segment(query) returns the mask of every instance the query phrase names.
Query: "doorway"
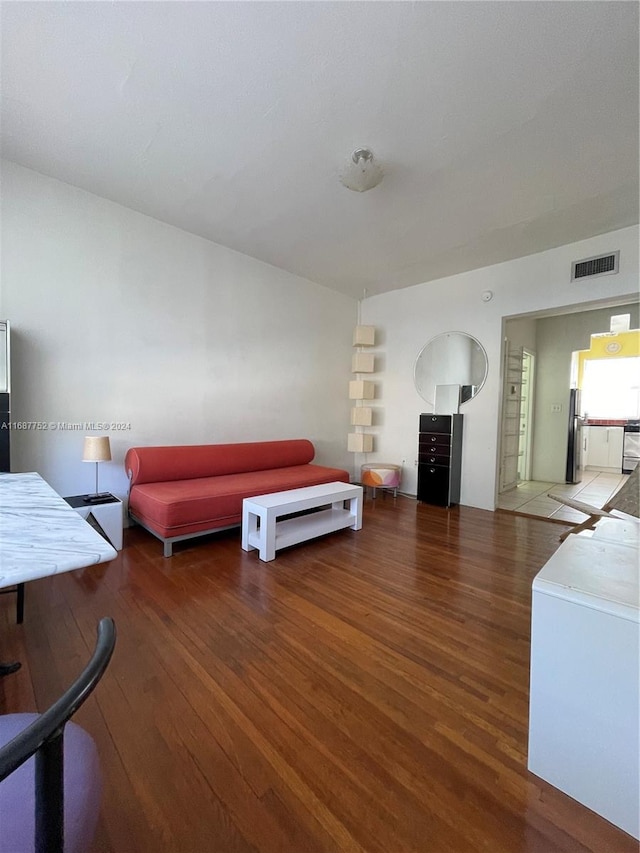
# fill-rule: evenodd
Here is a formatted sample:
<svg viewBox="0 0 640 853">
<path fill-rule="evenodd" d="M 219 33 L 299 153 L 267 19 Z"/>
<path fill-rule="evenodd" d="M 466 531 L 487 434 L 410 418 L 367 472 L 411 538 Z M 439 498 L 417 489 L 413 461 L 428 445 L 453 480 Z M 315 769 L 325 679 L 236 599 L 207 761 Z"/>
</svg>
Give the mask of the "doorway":
<svg viewBox="0 0 640 853">
<path fill-rule="evenodd" d="M 514 347 L 507 337 L 505 341 L 505 349 L 500 446 L 500 468 L 499 493 L 503 494 L 516 488 L 521 482 L 531 480 L 534 415 L 535 369 L 535 354 L 533 350 L 522 347 Z"/>
<path fill-rule="evenodd" d="M 535 353 L 523 347 L 521 392 L 520 431 L 518 454 L 519 463 L 518 470 L 518 482 L 528 481 L 532 479 L 533 422 L 534 408 L 535 374 Z"/>
<path fill-rule="evenodd" d="M 514 511 L 522 496 L 529 492 L 539 500 L 556 484 L 564 486 L 568 440 L 569 393 L 572 385 L 571 360 L 573 350 L 588 350 L 592 334 L 608 335 L 612 316 L 630 312 L 631 329 L 637 329 L 640 321 L 640 307 L 637 301 L 614 300 L 596 306 L 585 304 L 570 306 L 565 308 L 503 318 L 502 389 L 498 463 L 496 482 L 496 507 Z M 517 447 L 513 447 L 515 435 L 505 436 L 507 432 L 514 433 L 505 412 L 505 402 L 508 397 L 512 400 L 518 396 L 521 406 L 518 416 Z M 513 368 L 518 360 L 507 356 L 522 353 L 523 371 L 521 393 L 517 395 Z M 552 511 L 541 506 L 539 514 L 548 516 Z M 517 466 L 508 464 L 512 455 L 517 455 Z M 528 508 L 527 514 L 534 514 L 533 507 Z M 512 412 L 517 403 L 511 402 Z"/>
</svg>

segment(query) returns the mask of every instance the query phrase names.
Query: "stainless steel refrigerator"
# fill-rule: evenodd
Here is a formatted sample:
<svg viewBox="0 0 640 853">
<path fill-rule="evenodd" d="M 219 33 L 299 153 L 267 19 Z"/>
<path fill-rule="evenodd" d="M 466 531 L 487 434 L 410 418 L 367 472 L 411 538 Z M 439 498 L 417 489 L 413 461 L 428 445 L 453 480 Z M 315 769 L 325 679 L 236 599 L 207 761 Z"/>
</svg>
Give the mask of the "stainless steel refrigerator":
<svg viewBox="0 0 640 853">
<path fill-rule="evenodd" d="M 566 469 L 566 483 L 579 483 L 582 479 L 582 429 L 584 422 L 581 412 L 580 389 L 570 389 L 569 402 L 568 435 Z"/>
</svg>

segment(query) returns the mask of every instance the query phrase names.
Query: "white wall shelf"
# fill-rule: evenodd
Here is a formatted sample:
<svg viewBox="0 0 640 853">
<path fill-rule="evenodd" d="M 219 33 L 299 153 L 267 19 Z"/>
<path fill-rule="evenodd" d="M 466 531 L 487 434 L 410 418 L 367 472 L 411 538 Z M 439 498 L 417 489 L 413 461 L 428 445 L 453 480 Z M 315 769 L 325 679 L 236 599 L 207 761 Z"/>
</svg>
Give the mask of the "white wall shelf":
<svg viewBox="0 0 640 853">
<path fill-rule="evenodd" d="M 350 414 L 350 424 L 357 429 L 348 434 L 347 445 L 347 451 L 355 453 L 369 453 L 374 451 L 374 439 L 372 434 L 364 432 L 363 428 L 371 426 L 373 422 L 373 409 L 361 403 L 375 399 L 376 392 L 376 384 L 370 380 L 360 378 L 360 374 L 370 374 L 375 372 L 376 367 L 375 354 L 362 351 L 361 347 L 370 347 L 375 345 L 376 330 L 374 326 L 365 326 L 357 325 L 354 330 L 353 337 L 353 346 L 359 349 L 352 355 L 352 373 L 357 374 L 357 378 L 349 382 L 349 399 L 357 401 Z"/>
</svg>

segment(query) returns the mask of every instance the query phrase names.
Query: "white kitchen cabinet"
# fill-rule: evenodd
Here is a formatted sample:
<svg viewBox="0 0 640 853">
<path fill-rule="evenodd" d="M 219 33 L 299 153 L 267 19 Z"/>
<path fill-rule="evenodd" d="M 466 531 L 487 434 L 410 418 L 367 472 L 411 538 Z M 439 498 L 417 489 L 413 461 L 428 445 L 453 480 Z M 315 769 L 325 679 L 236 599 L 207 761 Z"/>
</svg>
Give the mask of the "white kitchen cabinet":
<svg viewBox="0 0 640 853">
<path fill-rule="evenodd" d="M 585 426 L 582 431 L 583 437 L 583 467 L 588 470 L 610 470 L 620 473 L 622 469 L 623 441 L 624 434 L 623 427 L 619 426 L 610 427 L 604 426 Z"/>
</svg>

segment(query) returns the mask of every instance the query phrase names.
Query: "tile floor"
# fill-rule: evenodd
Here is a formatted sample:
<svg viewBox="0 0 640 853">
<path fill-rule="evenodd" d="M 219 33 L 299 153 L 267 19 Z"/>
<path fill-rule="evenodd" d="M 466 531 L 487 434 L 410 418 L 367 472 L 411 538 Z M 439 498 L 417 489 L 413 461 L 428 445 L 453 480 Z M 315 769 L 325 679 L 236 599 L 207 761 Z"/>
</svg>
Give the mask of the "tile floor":
<svg viewBox="0 0 640 853">
<path fill-rule="evenodd" d="M 556 483 L 536 481 L 527 481 L 520 484 L 517 488 L 498 496 L 498 508 L 524 514 L 544 517 L 559 521 L 581 523 L 587 516 L 548 497 L 547 492 L 553 492 L 572 497 L 600 508 L 626 479 L 628 475 L 591 471 L 585 471 L 581 482 L 576 484 Z"/>
</svg>

